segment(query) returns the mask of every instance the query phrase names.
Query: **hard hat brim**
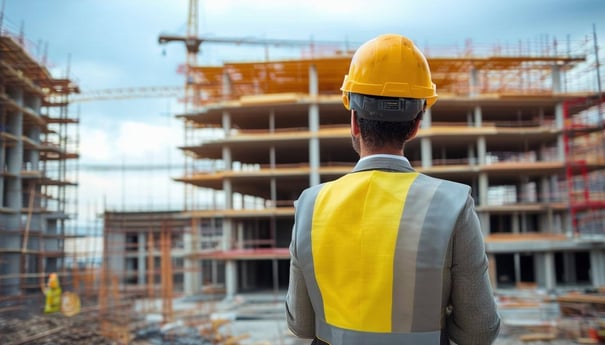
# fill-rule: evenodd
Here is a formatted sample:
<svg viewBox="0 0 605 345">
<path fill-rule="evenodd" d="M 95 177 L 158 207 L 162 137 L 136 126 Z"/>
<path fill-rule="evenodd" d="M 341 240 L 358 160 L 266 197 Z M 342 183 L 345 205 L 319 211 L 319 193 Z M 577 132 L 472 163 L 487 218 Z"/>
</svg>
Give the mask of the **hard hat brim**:
<svg viewBox="0 0 605 345">
<path fill-rule="evenodd" d="M 418 116 L 425 109 L 426 101 L 422 99 L 406 98 L 381 97 L 369 96 L 361 94 L 352 93 L 349 95 L 350 101 L 350 108 L 356 111 L 359 117 L 366 119 L 389 122 L 407 122 L 415 120 Z"/>
</svg>

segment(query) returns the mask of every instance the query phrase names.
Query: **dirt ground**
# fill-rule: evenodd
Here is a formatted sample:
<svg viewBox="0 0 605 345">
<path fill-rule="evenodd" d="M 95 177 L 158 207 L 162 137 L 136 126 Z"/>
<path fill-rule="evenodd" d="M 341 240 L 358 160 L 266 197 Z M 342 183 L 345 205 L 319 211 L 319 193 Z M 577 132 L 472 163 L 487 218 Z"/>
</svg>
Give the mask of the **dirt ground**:
<svg viewBox="0 0 605 345">
<path fill-rule="evenodd" d="M 282 299 L 274 296 L 246 296 L 233 301 L 217 302 L 211 318 L 226 320 L 215 335 L 209 336 L 200 331 L 199 324 L 178 321 L 165 325 L 151 321 L 140 323 L 137 327 L 133 327 L 127 344 L 140 345 L 190 345 L 225 344 L 227 339 L 231 339 L 233 345 L 297 345 L 310 344 L 310 340 L 298 339 L 289 332 L 284 317 Z M 121 342 L 107 338 L 101 334 L 98 311 L 93 301 L 83 304 L 82 313 L 72 317 L 67 317 L 59 313 L 53 314 L 44 314 L 38 300 L 26 304 L 0 307 L 0 344 L 5 345 L 117 345 Z M 527 332 L 523 329 L 514 329 L 504 327 L 494 345 L 539 345 L 543 344 L 554 345 L 576 344 L 576 341 L 561 339 L 542 341 L 523 342 L 518 337 Z M 186 300 L 175 301 L 175 308 L 191 308 L 191 303 Z"/>
</svg>

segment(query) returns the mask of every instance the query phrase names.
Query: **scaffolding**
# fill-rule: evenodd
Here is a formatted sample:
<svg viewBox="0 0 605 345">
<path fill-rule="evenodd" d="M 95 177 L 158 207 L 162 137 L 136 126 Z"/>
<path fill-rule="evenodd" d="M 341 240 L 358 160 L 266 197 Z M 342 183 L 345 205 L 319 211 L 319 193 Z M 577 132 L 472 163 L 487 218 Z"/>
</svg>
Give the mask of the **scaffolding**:
<svg viewBox="0 0 605 345">
<path fill-rule="evenodd" d="M 49 273 L 58 272 L 65 286 L 72 286 L 69 268 L 74 259 L 65 250 L 65 241 L 77 235 L 74 220 L 77 211 L 78 145 L 78 120 L 69 113 L 69 96 L 80 91 L 78 87 L 70 78 L 54 78 L 44 65 L 31 57 L 25 47 L 28 42 L 21 36 L 17 36 L 2 28 L 0 38 L 0 197 L 0 232 L 1 240 L 0 271 L 0 302 L 10 302 L 40 291 Z"/>
<path fill-rule="evenodd" d="M 596 97 L 584 98 L 565 102 L 563 107 L 565 125 L 564 130 L 564 139 L 566 158 L 566 173 L 565 177 L 567 184 L 569 208 L 572 227 L 575 234 L 582 238 L 605 238 L 605 135 L 604 131 L 605 115 L 604 99 L 598 95 Z"/>
<path fill-rule="evenodd" d="M 545 275 L 536 272 L 554 261 L 580 262 L 589 254 L 591 270 L 599 270 L 602 253 L 588 244 L 572 245 L 573 238 L 603 233 L 602 191 L 603 151 L 602 109 L 598 121 L 593 121 L 598 107 L 592 82 L 595 69 L 590 40 L 562 42 L 488 47 L 473 46 L 470 40 L 462 50 L 426 49 L 433 79 L 441 99 L 424 120 L 416 140 L 406 144 L 406 156 L 420 172 L 472 185 L 490 254 L 502 273 L 502 281 L 494 269 L 492 280 L 504 286 L 529 281 L 552 287 L 585 280 L 584 270 L 567 263 L 565 275 Z M 185 133 L 182 149 L 188 160 L 182 176 L 176 179 L 200 192 L 187 194 L 186 214 L 195 220 L 190 237 L 196 240 L 192 252 L 202 273 L 201 286 L 218 286 L 228 294 L 255 286 L 277 291 L 286 285 L 289 233 L 294 212 L 293 201 L 306 186 L 336 178 L 350 171 L 357 157 L 351 151 L 347 116 L 340 103 L 340 87 L 351 58 L 351 52 L 345 49 L 334 49 L 314 55 L 282 60 L 224 63 L 220 66 L 188 66 L 187 88 L 189 92 L 187 112 L 178 116 L 184 121 Z M 269 270 L 268 285 L 251 279 L 259 270 Z M 580 128 L 581 118 L 592 117 L 593 122 Z M 551 249 L 544 258 L 537 249 L 546 246 Z M 591 278 L 593 283 L 601 284 L 604 277 L 597 275 Z"/>
</svg>

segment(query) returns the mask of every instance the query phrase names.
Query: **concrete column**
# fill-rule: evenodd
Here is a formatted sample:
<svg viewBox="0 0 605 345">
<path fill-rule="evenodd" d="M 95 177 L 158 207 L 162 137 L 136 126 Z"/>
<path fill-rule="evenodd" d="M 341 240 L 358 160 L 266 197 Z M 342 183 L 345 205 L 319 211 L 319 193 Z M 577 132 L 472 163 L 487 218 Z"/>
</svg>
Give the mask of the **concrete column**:
<svg viewBox="0 0 605 345">
<path fill-rule="evenodd" d="M 519 214 L 516 212 L 514 212 L 511 216 L 511 232 L 514 233 L 519 233 L 520 231 L 519 218 Z"/>
<path fill-rule="evenodd" d="M 469 165 L 476 165 L 477 163 L 477 159 L 475 153 L 475 147 L 472 145 L 468 145 L 467 149 L 467 153 L 468 161 Z"/>
<path fill-rule="evenodd" d="M 270 187 L 272 207 L 278 207 L 277 202 L 277 190 L 276 181 L 275 177 L 272 177 L 270 181 Z"/>
<path fill-rule="evenodd" d="M 550 190 L 550 186 L 548 177 L 541 177 L 539 183 L 539 192 L 537 196 L 538 198 L 538 202 L 550 202 L 553 200 L 552 195 L 552 191 Z"/>
<path fill-rule="evenodd" d="M 480 173 L 478 179 L 478 191 L 479 201 L 478 199 L 479 206 L 486 206 L 488 203 L 488 184 L 489 186 L 488 178 L 486 173 Z"/>
<path fill-rule="evenodd" d="M 424 114 L 421 123 L 421 128 L 424 129 L 430 129 L 432 126 L 432 109 L 428 109 Z"/>
<path fill-rule="evenodd" d="M 30 163 L 29 170 L 35 171 L 39 171 L 39 150 L 35 149 L 30 149 L 27 159 Z M 35 142 L 40 143 L 41 131 L 40 127 L 31 127 L 28 134 L 28 138 Z"/>
<path fill-rule="evenodd" d="M 544 253 L 544 260 L 545 268 L 544 266 L 546 284 L 545 286 L 548 290 L 556 288 L 556 279 L 555 268 L 554 253 L 550 252 Z"/>
<path fill-rule="evenodd" d="M 563 107 L 562 103 L 558 103 L 555 107 L 555 121 L 557 130 L 561 130 L 564 128 L 564 124 Z M 559 134 L 557 140 L 557 160 L 563 162 L 566 160 L 565 151 L 565 147 L 564 138 L 563 134 Z"/>
<path fill-rule="evenodd" d="M 275 112 L 273 109 L 270 111 L 269 118 L 269 132 L 271 133 L 275 132 Z"/>
<path fill-rule="evenodd" d="M 193 295 L 199 292 L 201 288 L 201 270 L 200 261 L 191 254 L 197 253 L 199 250 L 199 243 L 191 233 L 184 233 L 183 237 L 185 249 L 184 270 L 185 268 L 184 277 L 184 291 L 186 295 Z M 192 231 L 199 231 L 197 227 L 192 229 Z"/>
<path fill-rule="evenodd" d="M 539 287 L 545 288 L 549 290 L 556 288 L 556 280 L 554 258 L 554 254 L 551 252 L 547 252 L 543 253 L 538 253 L 534 255 L 536 281 Z"/>
<path fill-rule="evenodd" d="M 35 150 L 30 150 L 30 155 L 29 160 L 31 163 L 31 170 L 39 170 L 39 152 L 36 148 Z M 37 126 L 32 126 L 29 131 L 28 136 L 31 140 L 39 144 L 41 136 L 41 127 Z M 31 100 L 29 106 L 36 114 L 40 115 L 41 106 L 42 98 L 36 95 L 36 96 L 30 98 Z"/>
<path fill-rule="evenodd" d="M 112 231 L 105 234 L 106 243 L 110 243 L 115 248 L 122 248 L 120 255 L 107 255 L 111 252 L 111 248 L 104 248 L 107 260 L 106 262 L 110 270 L 114 272 L 124 272 L 126 269 L 126 233 Z"/>
<path fill-rule="evenodd" d="M 481 172 L 478 177 L 478 204 L 481 206 L 486 206 L 488 203 L 488 195 L 489 183 L 487 173 Z M 486 147 L 485 138 L 482 136 L 477 139 L 477 160 L 479 165 L 484 165 L 486 161 Z M 481 223 L 482 231 L 484 236 L 488 236 L 490 232 L 489 227 L 489 214 L 485 212 L 479 213 L 479 218 Z"/>
<path fill-rule="evenodd" d="M 520 255 L 519 253 L 515 253 L 513 254 L 514 264 L 514 270 L 515 282 L 518 283 L 522 281 L 521 278 L 521 270 Z"/>
<path fill-rule="evenodd" d="M 226 260 L 225 265 L 225 278 L 226 298 L 229 299 L 233 298 L 237 292 L 237 266 L 235 260 Z M 235 235 L 235 231 L 232 219 L 225 218 L 223 222 L 222 251 L 229 251 L 233 249 L 233 242 Z"/>
<path fill-rule="evenodd" d="M 555 93 L 559 93 L 562 91 L 561 84 L 561 71 L 560 66 L 556 65 L 552 65 L 551 69 L 552 83 L 552 92 Z"/>
<path fill-rule="evenodd" d="M 577 277 L 576 273 L 575 258 L 575 253 L 571 252 L 564 252 L 563 255 L 563 278 L 564 282 L 568 284 L 572 284 L 576 283 Z"/>
<path fill-rule="evenodd" d="M 226 299 L 229 300 L 234 298 L 237 293 L 237 288 L 238 284 L 237 277 L 237 265 L 235 260 L 227 260 L 225 263 L 225 283 Z"/>
<path fill-rule="evenodd" d="M 560 102 L 555 105 L 554 113 L 555 117 L 555 123 L 556 129 L 561 130 L 564 128 L 564 111 L 563 104 Z"/>
<path fill-rule="evenodd" d="M 475 106 L 474 111 L 474 126 L 477 127 L 482 127 L 482 110 L 480 106 Z"/>
<path fill-rule="evenodd" d="M 605 250 L 601 249 L 595 249 L 590 252 L 590 260 L 591 270 L 590 268 L 591 280 L 592 286 L 605 286 Z"/>
<path fill-rule="evenodd" d="M 310 180 L 309 182 L 310 186 L 316 185 L 320 183 L 320 176 L 319 172 L 320 164 L 320 154 L 318 133 L 319 131 L 319 106 L 315 98 L 318 94 L 318 79 L 316 66 L 312 65 L 309 68 L 309 94 L 313 99 L 312 103 L 309 106 L 309 110 L 308 114 L 309 130 L 311 137 L 309 141 L 309 154 L 310 176 Z"/>
<path fill-rule="evenodd" d="M 230 147 L 227 146 L 223 146 L 222 149 L 222 158 L 225 168 L 225 170 L 232 170 L 232 160 Z"/>
<path fill-rule="evenodd" d="M 469 86 L 469 96 L 473 97 L 478 95 L 480 90 L 479 89 L 479 72 L 476 68 L 472 67 L 470 71 Z"/>
<path fill-rule="evenodd" d="M 534 257 L 535 277 L 537 286 L 542 287 L 546 286 L 546 279 L 544 269 L 544 253 L 535 253 Z"/>
<path fill-rule="evenodd" d="M 211 275 L 212 283 L 215 287 L 219 282 L 218 277 L 218 264 L 217 260 L 212 260 L 211 263 L 211 268 L 212 270 Z"/>
<path fill-rule="evenodd" d="M 315 65 L 311 64 L 309 67 L 309 95 L 313 97 L 318 95 L 318 78 L 317 69 Z"/>
<path fill-rule="evenodd" d="M 320 183 L 319 169 L 320 167 L 320 152 L 319 148 L 318 127 L 318 112 L 318 105 L 314 104 L 309 106 L 309 123 L 310 127 L 311 137 L 309 141 L 309 154 L 310 176 L 310 180 L 309 182 L 310 186 L 316 185 Z"/>
<path fill-rule="evenodd" d="M 146 259 L 148 254 L 146 250 L 146 246 L 147 242 L 146 239 L 146 234 L 142 232 L 138 233 L 137 263 L 138 267 L 137 274 L 137 284 L 141 286 L 145 286 L 146 272 L 147 270 L 146 265 L 147 261 Z"/>
<path fill-rule="evenodd" d="M 421 154 L 422 168 L 430 168 L 432 165 L 432 146 L 431 139 L 429 138 L 423 137 L 420 142 L 421 146 Z"/>
<path fill-rule="evenodd" d="M 278 261 L 277 259 L 273 259 L 272 262 L 272 271 L 273 285 L 274 293 L 276 296 L 279 290 L 279 278 L 278 265 Z"/>
<path fill-rule="evenodd" d="M 479 165 L 485 165 L 486 163 L 486 156 L 487 152 L 486 145 L 486 141 L 484 136 L 480 136 L 477 140 L 477 160 Z"/>
<path fill-rule="evenodd" d="M 270 156 L 270 165 L 271 169 L 274 169 L 276 166 L 276 151 L 275 146 L 271 146 L 269 154 Z"/>
<path fill-rule="evenodd" d="M 525 233 L 529 231 L 530 230 L 528 226 L 527 218 L 527 214 L 523 213 L 519 215 L 520 219 L 520 228 L 521 232 Z"/>
<path fill-rule="evenodd" d="M 225 138 L 229 138 L 231 133 L 231 120 L 230 113 L 226 111 L 223 111 L 222 116 L 222 125 L 224 133 Z"/>
<path fill-rule="evenodd" d="M 272 177 L 270 181 L 271 204 L 271 207 L 277 207 L 277 185 L 275 177 Z M 276 165 L 276 151 L 275 146 L 271 146 L 270 151 L 270 165 L 271 169 L 275 169 Z"/>
<path fill-rule="evenodd" d="M 243 223 L 240 222 L 239 221 L 235 227 L 237 232 L 237 236 L 235 240 L 237 250 L 238 249 L 244 249 L 244 241 L 247 239 L 245 235 Z"/>
<path fill-rule="evenodd" d="M 23 204 L 23 193 L 21 176 L 24 148 L 22 137 L 23 133 L 23 114 L 20 110 L 9 114 L 7 118 L 7 123 L 10 133 L 16 136 L 17 140 L 12 146 L 7 149 L 6 161 L 7 167 L 7 172 L 16 177 L 5 177 L 6 180 L 5 191 L 7 197 L 5 206 L 11 210 L 11 214 L 6 214 L 4 218 L 3 225 L 7 230 L 12 230 L 17 231 L 21 229 L 21 211 Z M 5 248 L 20 248 L 20 240 L 18 236 L 11 236 L 7 234 L 2 240 L 4 244 Z M 15 89 L 9 96 L 19 105 L 23 105 L 23 92 L 19 89 Z M 17 262 L 17 272 L 7 272 L 7 274 L 14 273 L 19 273 L 19 264 Z M 19 254 L 9 255 L 14 257 L 19 261 Z"/>
<path fill-rule="evenodd" d="M 543 229 L 547 229 L 547 232 L 552 233 L 561 233 L 555 227 L 554 213 L 552 208 L 548 208 L 547 213 L 545 217 L 541 217 L 543 218 L 542 227 Z"/>
<path fill-rule="evenodd" d="M 232 92 L 232 85 L 231 80 L 228 73 L 224 72 L 222 75 L 222 96 L 223 100 L 229 100 L 231 96 Z"/>
<path fill-rule="evenodd" d="M 422 168 L 430 168 L 432 165 L 432 143 L 430 137 L 423 137 L 420 142 L 421 146 L 421 160 Z M 432 124 L 432 113 L 430 108 L 424 114 L 421 123 L 421 128 L 426 130 L 431 128 Z"/>
<path fill-rule="evenodd" d="M 225 280 L 226 298 L 229 299 L 233 298 L 237 292 L 237 266 L 235 260 L 226 260 L 225 265 Z M 235 236 L 235 231 L 232 220 L 226 217 L 223 222 L 222 251 L 229 251 L 233 248 L 232 244 Z M 231 180 L 229 179 L 223 179 L 223 190 L 225 194 L 225 209 L 233 209 L 233 194 Z M 231 157 L 229 147 L 223 147 L 223 158 L 225 161 L 225 166 L 229 171 L 231 168 Z"/>
<path fill-rule="evenodd" d="M 554 175 L 549 177 L 549 188 L 550 194 L 549 192 L 550 200 L 553 201 L 562 201 L 564 198 L 564 193 L 559 189 L 558 178 L 556 175 Z"/>
<path fill-rule="evenodd" d="M 0 274 L 5 275 L 12 275 L 14 278 L 3 279 L 2 284 L 0 287 L 0 296 L 7 296 L 18 295 L 20 291 L 19 288 L 20 281 L 18 277 L 20 270 L 20 254 L 6 253 L 2 255 L 2 262 L 0 262 Z"/>
<path fill-rule="evenodd" d="M 249 261 L 245 260 L 240 261 L 241 271 L 241 281 L 242 289 L 245 290 L 249 288 L 250 288 L 249 273 Z"/>
</svg>

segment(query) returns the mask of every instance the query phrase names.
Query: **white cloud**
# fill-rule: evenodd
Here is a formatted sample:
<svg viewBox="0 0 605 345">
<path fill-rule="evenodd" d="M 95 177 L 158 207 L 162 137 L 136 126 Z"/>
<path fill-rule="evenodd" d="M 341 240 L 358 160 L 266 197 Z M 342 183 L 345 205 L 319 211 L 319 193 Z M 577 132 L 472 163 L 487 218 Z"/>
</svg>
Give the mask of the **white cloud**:
<svg viewBox="0 0 605 345">
<path fill-rule="evenodd" d="M 142 122 L 129 121 L 125 121 L 120 124 L 118 135 L 113 145 L 117 152 L 121 152 L 126 160 L 141 160 L 146 163 L 151 164 L 153 160 L 157 161 L 163 161 L 166 156 L 169 149 L 173 149 L 182 142 L 182 136 L 180 136 L 178 131 L 163 126 L 150 124 Z"/>
<path fill-rule="evenodd" d="M 118 170 L 100 172 L 92 171 L 81 171 L 79 182 L 79 214 L 81 219 L 92 219 L 95 214 L 99 214 L 106 208 L 111 210 L 177 209 L 182 206 L 183 199 L 182 194 L 183 187 L 182 183 L 173 181 L 169 173 L 163 170 L 157 171 L 150 170 L 136 171 L 124 171 Z"/>
<path fill-rule="evenodd" d="M 86 134 L 81 136 L 80 151 L 81 161 L 104 162 L 110 161 L 113 155 L 107 133 L 106 131 L 100 129 L 90 128 L 82 128 L 82 132 Z"/>
<path fill-rule="evenodd" d="M 82 126 L 81 130 L 83 134 L 81 138 L 80 149 L 81 160 L 86 163 L 100 163 L 114 165 L 119 165 L 126 161 L 130 164 L 134 163 L 151 165 L 156 164 L 165 164 L 168 158 L 169 150 L 172 155 L 171 159 L 175 158 L 177 147 L 184 141 L 180 129 L 138 121 L 124 120 L 116 126 L 109 126 L 105 128 L 95 128 L 88 126 Z"/>
</svg>

